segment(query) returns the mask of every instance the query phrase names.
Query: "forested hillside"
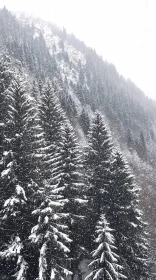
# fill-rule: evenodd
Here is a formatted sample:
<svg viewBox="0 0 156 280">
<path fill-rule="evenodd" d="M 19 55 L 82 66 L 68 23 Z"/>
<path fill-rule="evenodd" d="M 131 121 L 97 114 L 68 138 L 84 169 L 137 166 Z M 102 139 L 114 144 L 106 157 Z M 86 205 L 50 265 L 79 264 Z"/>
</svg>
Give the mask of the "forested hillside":
<svg viewBox="0 0 156 280">
<path fill-rule="evenodd" d="M 0 11 L 0 175 L 0 222 L 1 226 L 0 241 L 0 271 L 2 279 L 11 279 L 26 280 L 37 279 L 41 280 L 60 279 L 82 279 L 86 276 L 90 279 L 123 279 L 134 280 L 153 279 L 150 272 L 155 270 L 151 261 L 155 262 L 155 219 L 156 177 L 155 173 L 156 157 L 156 103 L 145 96 L 143 92 L 129 80 L 125 79 L 117 73 L 114 65 L 108 63 L 98 56 L 95 51 L 87 47 L 72 35 L 67 34 L 65 29 L 61 30 L 53 24 L 21 15 L 17 18 L 5 8 Z M 89 260 L 88 276 L 81 273 L 80 264 L 85 259 Z"/>
</svg>

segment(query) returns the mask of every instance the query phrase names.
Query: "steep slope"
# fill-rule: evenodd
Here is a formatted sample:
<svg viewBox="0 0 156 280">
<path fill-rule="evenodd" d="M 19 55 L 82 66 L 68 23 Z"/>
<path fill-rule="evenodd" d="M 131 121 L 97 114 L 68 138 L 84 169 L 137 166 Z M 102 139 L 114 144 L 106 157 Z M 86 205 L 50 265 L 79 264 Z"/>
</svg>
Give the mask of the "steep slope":
<svg viewBox="0 0 156 280">
<path fill-rule="evenodd" d="M 74 125 L 79 134 L 80 138 L 84 140 L 84 133 L 87 129 L 90 117 L 96 109 L 102 112 L 110 128 L 114 140 L 121 148 L 125 153 L 130 164 L 142 189 L 142 195 L 141 204 L 150 225 L 149 227 L 153 239 L 156 239 L 154 225 L 156 221 L 155 214 L 156 207 L 155 204 L 156 190 L 155 186 L 156 178 L 154 170 L 156 163 L 156 103 L 145 96 L 143 92 L 129 80 L 126 80 L 118 74 L 114 65 L 108 63 L 98 56 L 95 51 L 85 46 L 84 43 L 76 39 L 74 35 L 70 35 L 66 33 L 65 29 L 62 30 L 50 23 L 24 16 L 18 16 L 18 19 L 5 8 L 0 11 L 0 47 L 1 53 L 6 52 L 11 56 L 18 68 L 26 73 L 31 83 L 38 87 L 42 87 L 43 81 L 48 77 L 55 83 L 56 91 L 63 107 L 66 111 L 69 118 Z"/>
</svg>

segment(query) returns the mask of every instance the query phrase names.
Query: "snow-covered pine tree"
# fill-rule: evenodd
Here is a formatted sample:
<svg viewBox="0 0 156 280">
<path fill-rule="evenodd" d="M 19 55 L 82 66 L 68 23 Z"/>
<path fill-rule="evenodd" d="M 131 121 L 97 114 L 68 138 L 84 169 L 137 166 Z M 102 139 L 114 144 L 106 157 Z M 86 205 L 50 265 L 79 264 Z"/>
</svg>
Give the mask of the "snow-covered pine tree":
<svg viewBox="0 0 156 280">
<path fill-rule="evenodd" d="M 106 216 L 110 223 L 111 227 L 115 230 L 114 234 L 116 242 L 115 244 L 118 249 L 118 253 L 120 257 L 120 262 L 124 268 L 124 272 L 128 280 L 134 280 L 148 279 L 148 248 L 147 235 L 145 229 L 146 225 L 143 221 L 142 217 L 142 213 L 138 207 L 138 200 L 139 190 L 136 185 L 133 177 L 127 164 L 122 155 L 119 151 L 116 151 L 114 155 L 114 159 L 112 163 L 111 168 L 112 177 L 111 184 L 107 193 L 107 198 L 109 203 L 109 207 L 107 209 Z"/>
<path fill-rule="evenodd" d="M 103 120 L 102 116 L 97 112 L 90 128 L 88 139 L 88 146 L 86 152 L 85 164 L 86 166 L 86 175 L 88 182 L 89 186 L 87 194 L 89 202 L 88 215 L 88 235 L 90 239 L 91 237 L 91 242 L 88 243 L 89 239 L 86 240 L 86 245 L 88 249 L 92 249 L 93 245 L 95 227 L 102 211 L 104 212 L 104 210 L 106 203 L 106 190 L 109 186 L 111 177 L 110 168 L 111 156 L 112 150 L 112 146 L 109 134 Z"/>
<path fill-rule="evenodd" d="M 1 176 L 1 172 L 3 171 L 5 163 L 3 153 L 5 152 L 4 145 L 5 137 L 6 121 L 8 110 L 8 103 L 7 96 L 11 86 L 12 74 L 12 69 L 9 57 L 6 55 L 1 55 L 0 58 L 0 211 L 2 210 L 4 202 L 3 197 L 4 199 L 3 184 L 2 186 Z M 5 261 L 1 261 L 0 264 L 1 277 L 3 277 L 3 273 L 5 275 L 8 266 L 8 270 L 13 268 L 10 263 L 7 267 Z M 2 248 L 3 243 L 5 234 L 0 240 L 0 248 Z"/>
<path fill-rule="evenodd" d="M 38 108 L 39 110 L 40 124 L 44 132 L 44 136 L 46 143 L 46 147 L 45 151 L 47 155 L 47 159 L 46 168 L 47 172 L 46 175 L 47 179 L 50 179 L 51 183 L 58 180 L 59 175 L 60 171 L 60 163 L 61 165 L 59 150 L 61 145 L 63 130 L 63 125 L 66 121 L 66 119 L 64 113 L 59 104 L 59 102 L 56 95 L 55 94 L 54 89 L 54 85 L 48 81 L 47 80 L 42 88 L 41 97 Z"/>
<path fill-rule="evenodd" d="M 38 216 L 38 223 L 33 227 L 30 239 L 33 244 L 36 244 L 40 252 L 38 262 L 38 275 L 39 279 L 59 279 L 66 278 L 71 272 L 67 269 L 68 259 L 68 255 L 70 251 L 69 247 L 70 247 L 71 240 L 68 236 L 69 232 L 65 217 L 67 218 L 68 214 L 63 213 L 64 204 L 68 201 L 60 193 L 64 187 L 60 187 L 60 181 L 63 175 L 63 153 L 62 149 L 63 145 L 64 133 L 63 126 L 66 121 L 64 114 L 55 95 L 53 85 L 47 80 L 42 88 L 41 97 L 38 108 L 40 119 L 40 124 L 44 132 L 44 136 L 46 145 L 44 149 L 46 153 L 46 167 L 43 193 L 44 199 L 37 209 L 33 213 L 34 216 Z"/>
<path fill-rule="evenodd" d="M 118 264 L 118 262 L 119 256 L 115 253 L 116 250 L 114 237 L 112 234 L 113 230 L 111 229 L 109 224 L 105 218 L 106 217 L 102 214 L 97 224 L 96 229 L 95 249 L 92 253 L 93 260 L 89 265 L 89 266 L 92 270 L 92 271 L 85 279 L 85 280 L 90 279 L 113 280 L 126 279 L 126 278 L 122 273 L 122 266 Z"/>
<path fill-rule="evenodd" d="M 31 214 L 35 208 L 39 198 L 39 188 L 38 184 L 42 183 L 41 160 L 43 165 L 43 160 L 42 147 L 43 143 L 42 132 L 39 128 L 36 118 L 36 111 L 33 105 L 33 101 L 30 97 L 24 84 L 20 77 L 15 77 L 12 82 L 12 86 L 7 93 L 8 106 L 7 117 L 5 121 L 5 129 L 4 133 L 5 138 L 3 142 L 3 169 L 1 173 L 1 179 L 0 183 L 1 187 L 1 199 L 3 203 L 3 207 L 0 212 L 0 222 L 1 226 L 0 239 L 2 243 L 0 254 L 0 260 L 14 263 L 14 268 L 11 272 L 7 268 L 7 274 L 11 276 L 16 273 L 16 279 L 25 279 L 26 272 L 31 270 L 30 276 L 33 270 L 29 263 L 31 253 L 29 248 L 27 251 L 28 243 L 28 238 L 32 227 L 35 223 L 34 218 Z"/>
<path fill-rule="evenodd" d="M 2 160 L 4 148 L 3 147 L 4 136 L 5 122 L 6 117 L 7 113 L 7 96 L 6 92 L 9 90 L 10 82 L 11 84 L 12 74 L 11 67 L 9 59 L 10 58 L 5 55 L 1 56 L 0 57 L 0 172 L 2 171 L 3 167 L 3 158 Z"/>
<path fill-rule="evenodd" d="M 63 208 L 63 212 L 67 215 L 65 222 L 68 226 L 70 233 L 70 237 L 72 241 L 70 248 L 70 253 L 69 255 L 71 259 L 71 270 L 73 274 L 73 278 L 77 270 L 79 262 L 79 258 L 82 252 L 80 247 L 82 246 L 85 233 L 83 230 L 84 229 L 83 225 L 86 211 L 87 202 L 85 198 L 85 185 L 83 179 L 83 172 L 82 157 L 78 143 L 75 135 L 71 126 L 66 124 L 64 129 L 64 133 L 61 150 L 62 168 L 62 172 L 59 183 L 54 192 L 61 194 L 64 200 L 65 198 L 65 203 Z"/>
<path fill-rule="evenodd" d="M 34 213 L 39 216 L 38 223 L 33 229 L 30 238 L 40 248 L 51 248 L 51 250 L 44 249 L 44 254 L 40 254 L 39 277 L 50 279 L 51 271 L 53 271 L 53 277 L 64 277 L 64 272 L 71 273 L 64 267 L 68 257 L 72 259 L 70 268 L 67 261 L 69 269 L 71 268 L 73 275 L 78 266 L 78 262 L 77 257 L 80 253 L 80 246 L 83 236 L 81 224 L 83 219 L 82 215 L 85 201 L 83 198 L 84 193 L 84 185 L 82 181 L 82 163 L 79 148 L 72 128 L 68 125 L 62 110 L 59 105 L 58 101 L 53 92 L 52 84 L 51 86 L 48 82 L 43 88 L 41 99 L 39 106 L 40 121 L 44 132 L 47 148 L 45 149 L 48 155 L 47 168 L 48 173 L 46 172 L 48 180 L 45 181 L 44 193 L 45 197 L 44 201 Z M 70 240 L 63 230 L 67 228 Z M 61 224 L 61 219 L 64 225 L 63 227 Z M 62 261 L 62 271 L 60 265 Z M 70 245 L 68 244 L 71 239 Z"/>
<path fill-rule="evenodd" d="M 49 144 L 57 145 L 61 138 L 61 133 L 62 129 L 61 125 L 63 125 L 65 121 L 65 116 L 63 111 L 60 106 L 58 99 L 54 90 L 55 89 L 55 85 L 53 85 L 48 79 L 43 86 L 42 88 L 40 104 L 39 103 L 40 120 L 42 124 L 45 133 L 45 137 Z"/>
<path fill-rule="evenodd" d="M 38 223 L 33 227 L 31 232 L 30 239 L 33 244 L 36 244 L 40 252 L 38 260 L 38 269 L 37 267 L 38 275 L 37 279 L 42 280 L 61 279 L 65 279 L 72 274 L 67 267 L 68 261 L 68 255 L 70 251 L 69 247 L 70 247 L 71 240 L 69 237 L 69 232 L 68 227 L 61 221 L 66 216 L 60 211 L 63 207 L 64 202 L 61 196 L 52 194 L 52 186 L 49 192 L 46 191 L 44 200 L 38 208 L 32 213 L 38 216 Z"/>
</svg>

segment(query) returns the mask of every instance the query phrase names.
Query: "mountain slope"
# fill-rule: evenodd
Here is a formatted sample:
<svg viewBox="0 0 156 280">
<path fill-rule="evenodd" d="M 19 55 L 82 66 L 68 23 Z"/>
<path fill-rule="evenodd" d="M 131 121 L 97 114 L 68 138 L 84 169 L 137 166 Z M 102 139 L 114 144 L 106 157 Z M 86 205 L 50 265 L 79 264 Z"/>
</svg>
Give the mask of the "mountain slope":
<svg viewBox="0 0 156 280">
<path fill-rule="evenodd" d="M 76 39 L 74 35 L 70 35 L 66 33 L 65 29 L 61 30 L 53 24 L 45 22 L 39 19 L 23 16 L 16 17 L 4 8 L 0 12 L 0 47 L 1 53 L 7 52 L 12 58 L 16 66 L 26 73 L 31 84 L 41 88 L 43 81 L 48 77 L 53 81 L 56 87 L 56 92 L 69 118 L 74 125 L 78 133 L 81 140 L 85 140 L 85 132 L 90 118 L 95 110 L 99 110 L 103 114 L 112 134 L 113 139 L 121 148 L 125 153 L 130 165 L 135 173 L 136 178 L 142 189 L 141 205 L 145 211 L 145 215 L 149 222 L 149 228 L 153 239 L 155 240 L 155 232 L 154 225 L 156 221 L 155 215 L 156 205 L 155 207 L 156 187 L 155 189 L 156 176 L 154 171 L 156 163 L 156 103 L 145 96 L 143 92 L 129 80 L 126 80 L 118 74 L 114 65 L 108 63 L 98 56 L 95 51 L 85 46 L 84 43 Z M 85 122 L 85 127 L 82 126 Z"/>
</svg>

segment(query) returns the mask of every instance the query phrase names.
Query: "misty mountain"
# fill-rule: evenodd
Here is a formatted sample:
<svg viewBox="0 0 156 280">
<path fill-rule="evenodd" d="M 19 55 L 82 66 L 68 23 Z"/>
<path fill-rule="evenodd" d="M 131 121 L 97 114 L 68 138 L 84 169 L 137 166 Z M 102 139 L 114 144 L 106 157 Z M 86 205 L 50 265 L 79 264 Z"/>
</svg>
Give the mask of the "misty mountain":
<svg viewBox="0 0 156 280">
<path fill-rule="evenodd" d="M 23 73 L 33 89 L 33 96 L 37 101 L 42 90 L 43 85 L 47 78 L 51 80 L 55 88 L 55 93 L 74 128 L 82 146 L 86 144 L 86 137 L 92 117 L 96 111 L 99 111 L 103 116 L 111 134 L 113 141 L 117 147 L 119 147 L 124 154 L 136 178 L 136 180 L 141 189 L 141 196 L 140 205 L 144 212 L 145 219 L 149 224 L 150 237 L 154 255 L 156 247 L 154 247 L 156 238 L 155 231 L 155 227 L 156 219 L 155 215 L 156 207 L 155 201 L 156 197 L 156 176 L 155 172 L 156 164 L 156 102 L 150 99 L 130 80 L 126 80 L 123 76 L 119 75 L 114 65 L 109 63 L 97 54 L 95 50 L 89 48 L 72 34 L 68 34 L 65 29 L 61 29 L 51 23 L 39 19 L 21 15 L 16 16 L 5 8 L 0 11 L 0 51 L 1 55 L 6 54 L 10 57 L 12 65 L 17 69 Z M 105 34 L 101 34 L 102 39 Z"/>
</svg>

